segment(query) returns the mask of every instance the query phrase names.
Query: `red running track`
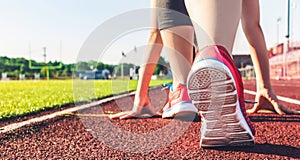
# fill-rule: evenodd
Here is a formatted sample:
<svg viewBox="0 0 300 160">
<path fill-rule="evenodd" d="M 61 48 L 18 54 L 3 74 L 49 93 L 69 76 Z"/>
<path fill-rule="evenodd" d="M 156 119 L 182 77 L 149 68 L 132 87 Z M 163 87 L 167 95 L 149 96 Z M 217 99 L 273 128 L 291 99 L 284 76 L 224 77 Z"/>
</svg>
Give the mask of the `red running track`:
<svg viewBox="0 0 300 160">
<path fill-rule="evenodd" d="M 187 120 L 173 119 L 162 119 L 158 117 L 142 119 L 118 120 L 110 120 L 105 117 L 59 117 L 34 125 L 23 127 L 10 133 L 0 134 L 0 159 L 13 159 L 17 158 L 32 159 L 49 159 L 53 158 L 72 159 L 94 159 L 92 158 L 106 159 L 110 158 L 117 159 L 210 159 L 300 159 L 300 124 L 300 116 L 292 115 L 279 116 L 275 114 L 255 114 L 250 117 L 256 127 L 257 133 L 255 137 L 256 145 L 253 147 L 248 147 L 204 149 L 199 147 L 199 139 L 201 123 L 197 117 L 191 122 Z M 132 99 L 128 97 L 83 111 L 80 113 L 91 114 L 105 113 L 109 111 L 117 111 L 130 109 L 132 105 Z M 299 90 L 298 82 L 274 82 L 274 91 L 280 95 L 299 99 L 299 94 L 295 91 Z M 154 90 L 150 92 L 152 99 L 152 104 L 157 110 L 165 102 L 166 95 L 159 90 Z M 251 90 L 255 89 L 254 81 L 245 81 L 245 88 Z M 283 104 L 299 110 L 299 106 L 282 102 Z M 250 95 L 245 95 L 247 99 L 251 100 L 255 97 Z"/>
</svg>

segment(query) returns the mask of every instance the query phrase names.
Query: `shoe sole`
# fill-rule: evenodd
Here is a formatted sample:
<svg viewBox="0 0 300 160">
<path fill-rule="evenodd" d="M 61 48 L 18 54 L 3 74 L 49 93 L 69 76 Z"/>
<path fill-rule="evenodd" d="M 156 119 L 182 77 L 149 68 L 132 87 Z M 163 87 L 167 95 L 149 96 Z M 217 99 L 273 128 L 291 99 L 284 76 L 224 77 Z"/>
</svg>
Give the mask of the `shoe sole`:
<svg viewBox="0 0 300 160">
<path fill-rule="evenodd" d="M 188 103 L 182 102 L 180 103 L 179 103 L 173 106 L 168 110 L 164 111 L 162 115 L 162 118 L 174 118 L 175 116 L 178 117 L 195 117 L 196 113 L 197 115 L 197 110 L 195 106 L 191 103 Z"/>
<path fill-rule="evenodd" d="M 250 128 L 241 111 L 238 100 L 238 96 L 234 79 L 229 69 L 220 61 L 212 59 L 205 59 L 207 60 L 202 60 L 194 65 L 189 73 L 187 86 L 189 95 L 194 105 L 199 109 L 202 121 L 200 145 L 202 147 L 238 146 L 254 146 L 254 138 Z"/>
</svg>

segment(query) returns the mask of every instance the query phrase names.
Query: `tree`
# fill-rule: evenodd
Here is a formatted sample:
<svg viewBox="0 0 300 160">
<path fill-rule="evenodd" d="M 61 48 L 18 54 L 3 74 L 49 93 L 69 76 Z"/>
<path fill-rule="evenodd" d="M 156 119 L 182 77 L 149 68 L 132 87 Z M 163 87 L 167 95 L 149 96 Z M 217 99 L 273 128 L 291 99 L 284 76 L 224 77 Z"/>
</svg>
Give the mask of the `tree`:
<svg viewBox="0 0 300 160">
<path fill-rule="evenodd" d="M 29 66 L 29 60 L 28 60 L 24 58 L 16 58 L 0 57 L 0 74 L 6 72 L 8 76 L 9 77 L 13 79 L 18 79 L 20 73 L 25 74 L 28 79 L 29 77 L 33 78 L 35 73 L 40 73 L 42 77 L 45 76 L 45 72 L 46 70 L 44 62 L 37 62 L 33 60 L 31 60 L 32 67 L 33 66 L 39 66 L 43 68 L 39 69 L 30 69 Z M 57 69 L 51 70 L 50 76 L 52 77 L 63 76 L 72 76 L 72 74 L 76 71 L 80 71 L 91 70 L 90 66 L 92 66 L 100 70 L 107 69 L 112 73 L 114 71 L 115 65 L 106 64 L 101 62 L 91 61 L 87 62 L 79 62 L 75 64 L 62 64 L 62 68 L 61 69 Z M 60 65 L 61 62 L 56 61 L 52 62 L 51 61 L 47 63 L 47 66 L 56 66 Z"/>
<path fill-rule="evenodd" d="M 157 65 L 156 66 L 154 73 L 156 75 L 157 75 L 161 72 L 164 72 L 162 73 L 167 74 L 167 70 L 168 70 L 169 63 L 167 62 L 166 61 L 163 57 L 160 57 Z"/>
<path fill-rule="evenodd" d="M 90 65 L 86 62 L 78 62 L 76 65 L 76 69 L 77 71 L 90 70 Z"/>
</svg>

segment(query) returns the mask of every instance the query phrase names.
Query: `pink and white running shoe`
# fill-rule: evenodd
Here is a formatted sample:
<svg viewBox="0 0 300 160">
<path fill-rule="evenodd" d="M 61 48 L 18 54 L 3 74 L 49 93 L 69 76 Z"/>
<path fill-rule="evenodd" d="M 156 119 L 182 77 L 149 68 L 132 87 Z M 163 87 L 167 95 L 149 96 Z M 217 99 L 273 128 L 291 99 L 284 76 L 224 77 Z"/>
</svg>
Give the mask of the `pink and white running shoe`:
<svg viewBox="0 0 300 160">
<path fill-rule="evenodd" d="M 173 118 L 176 116 L 181 117 L 190 116 L 194 116 L 196 115 L 198 111 L 197 109 L 192 103 L 188 95 L 188 93 L 186 85 L 180 84 L 175 88 L 174 90 L 172 86 L 169 86 L 170 88 L 169 94 L 168 101 L 163 109 L 162 118 Z"/>
<path fill-rule="evenodd" d="M 254 145 L 254 134 L 255 132 L 249 119 L 246 115 L 244 102 L 243 83 L 240 74 L 227 50 L 221 46 L 208 46 L 201 50 L 200 53 L 196 57 L 193 65 L 188 77 L 187 83 L 189 95 L 193 103 L 199 110 L 202 122 L 200 146 L 205 147 L 234 146 L 250 146 Z"/>
</svg>

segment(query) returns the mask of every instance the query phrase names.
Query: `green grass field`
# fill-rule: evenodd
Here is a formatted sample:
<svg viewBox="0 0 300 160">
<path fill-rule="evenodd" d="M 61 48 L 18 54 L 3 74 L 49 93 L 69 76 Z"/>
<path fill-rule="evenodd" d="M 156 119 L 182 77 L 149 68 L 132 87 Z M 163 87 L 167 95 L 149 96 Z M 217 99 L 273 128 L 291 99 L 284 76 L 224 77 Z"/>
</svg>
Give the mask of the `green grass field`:
<svg viewBox="0 0 300 160">
<path fill-rule="evenodd" d="M 86 102 L 94 99 L 98 99 L 116 94 L 125 92 L 135 90 L 137 85 L 137 80 L 127 81 L 104 81 L 106 80 L 98 81 L 82 81 L 78 80 L 74 81 L 70 80 L 52 80 L 50 81 L 14 81 L 0 82 L 0 120 L 13 117 L 25 115 L 31 113 L 59 107 L 70 104 L 73 104 L 77 102 Z M 159 80 L 155 81 L 151 81 L 150 86 L 154 86 L 170 82 L 170 80 Z"/>
</svg>

